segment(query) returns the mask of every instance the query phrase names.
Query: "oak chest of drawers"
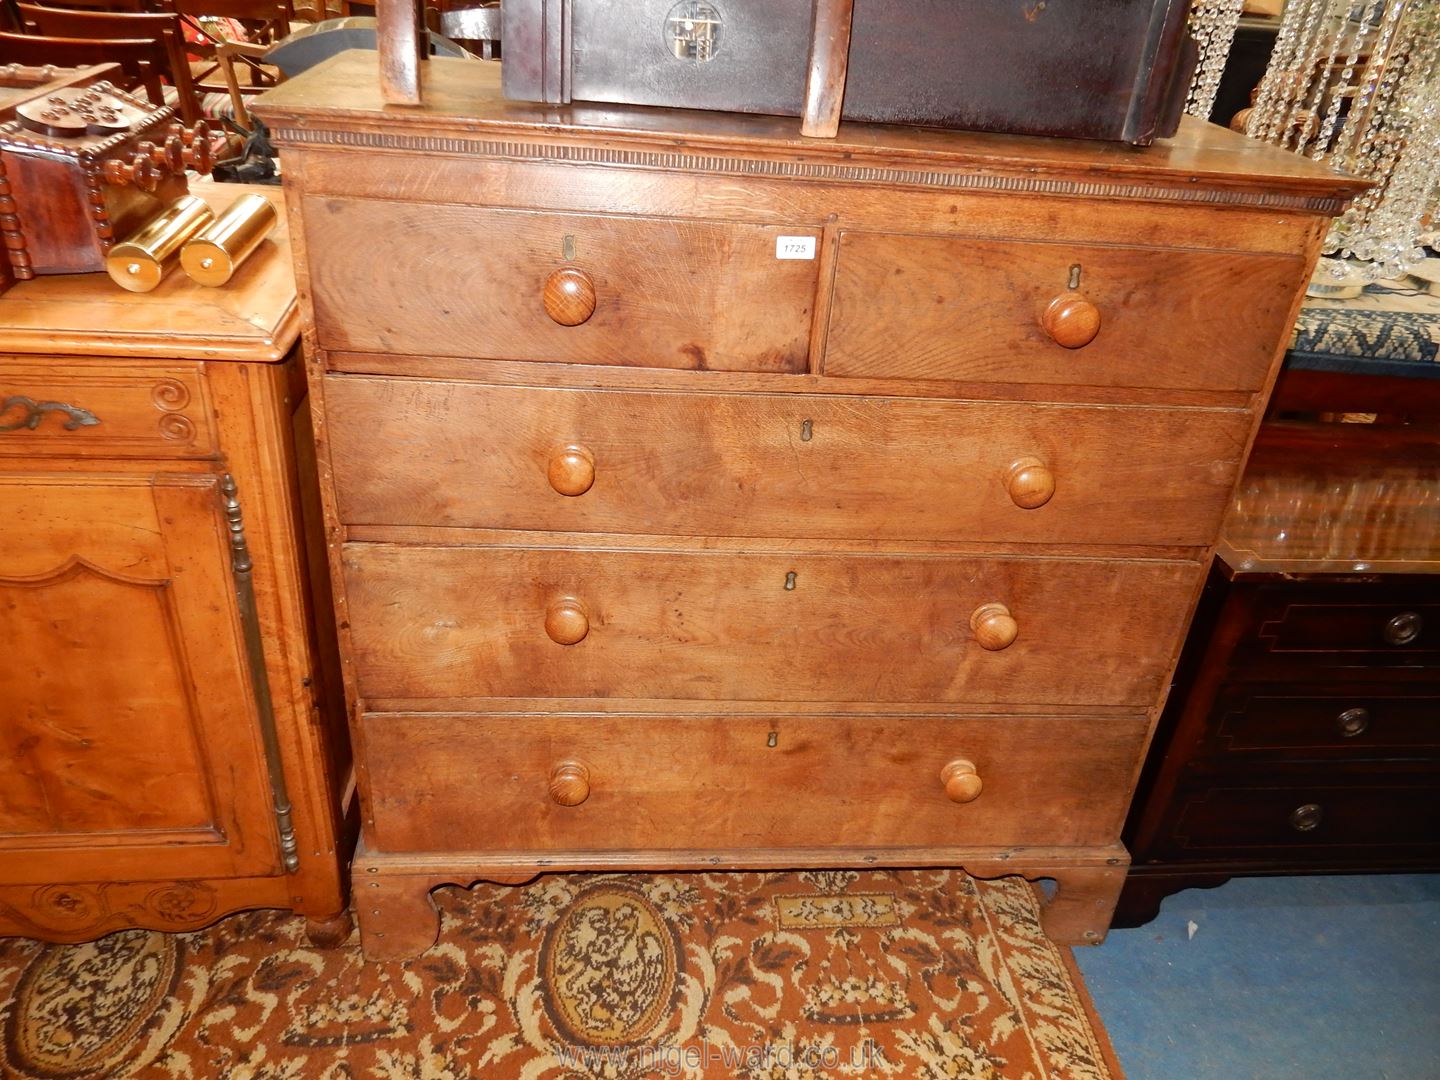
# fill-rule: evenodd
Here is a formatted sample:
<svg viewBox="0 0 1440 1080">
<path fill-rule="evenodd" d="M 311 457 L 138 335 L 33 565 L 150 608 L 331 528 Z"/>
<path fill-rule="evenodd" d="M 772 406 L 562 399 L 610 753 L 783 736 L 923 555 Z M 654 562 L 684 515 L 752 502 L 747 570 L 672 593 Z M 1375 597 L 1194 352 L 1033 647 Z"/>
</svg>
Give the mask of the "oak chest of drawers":
<svg viewBox="0 0 1440 1080">
<path fill-rule="evenodd" d="M 1046 926 L 1062 942 L 1101 940 L 1128 862 L 1118 832 L 1208 557 L 1326 222 L 1355 184 L 1227 133 L 1192 124 L 1175 144 L 1147 149 L 854 126 L 831 142 L 794 138 L 792 121 L 630 109 L 547 108 L 502 101 L 493 67 L 438 60 L 425 66 L 425 107 L 382 107 L 371 58 L 351 53 L 279 88 L 258 107 L 281 145 L 304 290 L 331 556 L 359 767 L 365 841 L 353 869 L 365 951 L 376 958 L 416 954 L 436 939 L 433 886 L 568 870 L 938 865 L 1056 880 Z"/>
</svg>

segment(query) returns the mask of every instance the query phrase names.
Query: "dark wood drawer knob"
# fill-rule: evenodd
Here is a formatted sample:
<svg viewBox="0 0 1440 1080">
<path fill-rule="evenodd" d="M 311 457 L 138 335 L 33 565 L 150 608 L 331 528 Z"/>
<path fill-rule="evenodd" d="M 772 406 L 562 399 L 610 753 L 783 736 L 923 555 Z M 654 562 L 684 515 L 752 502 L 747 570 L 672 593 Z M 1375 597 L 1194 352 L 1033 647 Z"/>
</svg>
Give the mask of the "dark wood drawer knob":
<svg viewBox="0 0 1440 1080">
<path fill-rule="evenodd" d="M 560 494 L 572 497 L 582 495 L 590 489 L 595 479 L 595 466 L 593 454 L 583 446 L 573 445 L 562 449 L 551 458 L 548 468 L 548 480 L 553 489 Z"/>
<path fill-rule="evenodd" d="M 1396 646 L 1408 645 L 1418 639 L 1424 628 L 1424 618 L 1416 612 L 1405 612 L 1394 616 L 1385 624 L 1383 636 L 1386 643 Z"/>
<path fill-rule="evenodd" d="M 586 272 L 577 268 L 567 267 L 552 272 L 546 279 L 543 292 L 544 308 L 551 319 L 560 325 L 573 326 L 583 324 L 592 316 L 596 308 L 596 292 L 593 280 Z"/>
<path fill-rule="evenodd" d="M 1336 725 L 1339 733 L 1342 737 L 1349 738 L 1359 736 L 1368 730 L 1371 718 L 1368 709 L 1357 707 L 1344 710 L 1336 717 Z"/>
<path fill-rule="evenodd" d="M 584 763 L 574 760 L 568 760 L 556 764 L 552 769 L 549 778 L 549 792 L 553 801 L 562 806 L 573 807 L 584 803 L 590 795 L 590 770 Z"/>
<path fill-rule="evenodd" d="M 587 636 L 589 628 L 588 615 L 584 606 L 579 600 L 567 597 L 553 603 L 547 611 L 545 619 L 545 629 L 548 636 L 556 643 L 569 646 L 580 642 Z"/>
<path fill-rule="evenodd" d="M 1012 645 L 1018 635 L 1018 624 L 1004 604 L 998 603 L 987 603 L 975 609 L 970 618 L 970 626 L 974 634 L 976 642 L 983 648 L 990 651 L 1002 650 Z"/>
<path fill-rule="evenodd" d="M 1309 803 L 1295 808 L 1289 815 L 1289 823 L 1294 830 L 1301 833 L 1313 831 L 1320 825 L 1323 818 L 1323 809 L 1319 804 Z"/>
<path fill-rule="evenodd" d="M 1082 348 L 1092 342 L 1098 334 L 1101 324 L 1101 315 L 1099 309 L 1079 293 L 1068 293 L 1057 297 L 1047 306 L 1042 317 L 1042 326 L 1048 336 L 1058 344 L 1068 349 Z"/>
<path fill-rule="evenodd" d="M 1033 457 L 1023 457 L 1013 463 L 1006 474 L 1006 489 L 1012 501 L 1019 507 L 1026 509 L 1034 509 L 1042 506 L 1053 497 L 1056 487 L 1054 473 L 1040 459 Z"/>
<path fill-rule="evenodd" d="M 958 803 L 967 803 L 975 800 L 982 793 L 983 783 L 974 763 L 967 759 L 955 759 L 942 768 L 940 776 L 947 797 L 952 801 Z"/>
</svg>

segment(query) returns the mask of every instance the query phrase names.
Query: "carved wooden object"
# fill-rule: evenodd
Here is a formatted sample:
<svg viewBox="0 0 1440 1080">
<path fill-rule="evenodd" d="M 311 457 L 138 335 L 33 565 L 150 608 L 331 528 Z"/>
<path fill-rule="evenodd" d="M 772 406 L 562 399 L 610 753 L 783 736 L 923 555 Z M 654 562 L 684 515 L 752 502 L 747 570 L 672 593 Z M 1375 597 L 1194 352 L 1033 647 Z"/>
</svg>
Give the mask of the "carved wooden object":
<svg viewBox="0 0 1440 1080">
<path fill-rule="evenodd" d="M 176 122 L 171 108 L 155 106 L 119 90 L 103 78 L 106 68 L 93 68 L 61 87 L 37 88 L 34 95 L 0 105 L 0 226 L 13 279 L 26 281 L 38 274 L 103 271 L 110 249 L 188 191 L 187 170 L 208 172 L 212 162 L 203 123 L 186 129 Z"/>
<path fill-rule="evenodd" d="M 1045 924 L 1058 941 L 1102 939 L 1128 860 L 1118 840 L 1130 787 L 1324 226 L 1357 185 L 1290 155 L 1196 124 L 1176 144 L 1125 153 L 1080 144 L 888 129 L 816 142 L 765 119 L 625 109 L 583 112 L 504 101 L 485 65 L 429 60 L 427 106 L 390 111 L 358 53 L 282 85 L 256 107 L 280 142 L 309 309 L 332 570 L 355 731 L 365 839 L 354 873 L 364 948 L 371 957 L 411 956 L 436 941 L 435 885 L 524 881 L 547 871 L 942 865 L 1059 881 Z M 1055 341 L 1041 322 L 1048 303 L 1076 291 L 1103 314 L 1103 325 L 1083 349 Z M 373 257 L 356 256 L 355 235 L 376 237 Z"/>
<path fill-rule="evenodd" d="M 282 232 L 225 291 L 172 282 L 167 302 L 117 291 L 105 277 L 21 281 L 4 297 L 7 317 L 0 335 L 0 580 L 0 701 L 0 765 L 6 777 L 0 807 L 0 933 L 74 942 L 128 927 L 187 931 L 246 907 L 278 907 L 305 913 L 318 940 L 345 936 L 347 750 L 330 653 L 311 625 L 315 604 L 307 558 L 295 430 L 307 416 L 292 347 L 299 332 L 287 239 Z"/>
</svg>

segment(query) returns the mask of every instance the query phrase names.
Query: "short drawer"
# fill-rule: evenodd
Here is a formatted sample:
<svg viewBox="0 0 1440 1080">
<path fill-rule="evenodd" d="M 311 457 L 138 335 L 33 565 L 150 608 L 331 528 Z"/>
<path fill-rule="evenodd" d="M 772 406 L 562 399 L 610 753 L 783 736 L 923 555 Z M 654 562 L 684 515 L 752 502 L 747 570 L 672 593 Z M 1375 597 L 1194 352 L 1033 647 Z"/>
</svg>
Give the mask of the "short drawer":
<svg viewBox="0 0 1440 1080">
<path fill-rule="evenodd" d="M 1250 391 L 1260 389 L 1288 327 L 1292 305 L 1306 273 L 1303 260 L 1289 256 L 847 232 L 841 236 L 824 372 L 832 376 Z M 1085 342 L 1098 317 L 1098 331 Z"/>
<path fill-rule="evenodd" d="M 208 457 L 216 454 L 216 431 L 201 363 L 139 363 L 123 360 L 37 359 L 14 357 L 0 359 L 0 456 L 149 458 Z"/>
<path fill-rule="evenodd" d="M 693 535 L 960 540 L 1022 543 L 1209 544 L 1224 511 L 1250 426 L 1250 414 L 1232 410 L 1127 408 L 839 397 L 807 394 L 706 394 L 524 388 L 344 375 L 326 379 L 327 416 L 340 516 L 345 523 Z"/>
<path fill-rule="evenodd" d="M 783 237 L 801 237 L 818 248 L 819 229 L 702 221 L 613 217 L 336 198 L 311 198 L 303 206 L 318 343 L 331 350 L 697 369 L 785 372 L 805 371 L 817 283 L 817 259 L 776 258 Z M 356 258 L 356 238 L 370 238 L 376 247 L 375 257 Z"/>
<path fill-rule="evenodd" d="M 367 700 L 414 701 L 477 697 L 634 698 L 776 701 L 927 702 L 1150 706 L 1159 692 L 1196 588 L 1199 566 L 1185 562 L 704 551 L 670 552 L 488 546 L 435 547 L 350 543 L 343 550 L 353 656 L 360 692 Z"/>
<path fill-rule="evenodd" d="M 1422 846 L 1433 852 L 1440 848 L 1440 776 L 1422 773 L 1388 773 L 1378 770 L 1370 777 L 1346 782 L 1338 780 L 1270 786 L 1215 786 L 1179 796 L 1174 827 L 1158 854 L 1190 859 L 1212 856 L 1228 860 L 1267 857 L 1332 859 L 1348 853 L 1375 858 L 1374 849 Z"/>
<path fill-rule="evenodd" d="M 361 719 L 368 777 L 367 840 L 383 851 L 493 851 L 831 847 L 975 847 L 1100 845 L 1115 842 L 1146 729 L 1144 717 L 1116 718 L 737 717 L 408 715 L 368 714 Z"/>
<path fill-rule="evenodd" d="M 1306 688 L 1317 692 L 1302 694 L 1240 684 L 1221 693 L 1215 705 L 1215 714 L 1208 726 L 1210 749 L 1221 755 L 1294 757 L 1298 751 L 1357 759 L 1414 756 L 1434 757 L 1440 749 L 1440 696 L 1420 694 L 1400 696 L 1378 687 L 1348 689 L 1320 686 Z"/>
</svg>

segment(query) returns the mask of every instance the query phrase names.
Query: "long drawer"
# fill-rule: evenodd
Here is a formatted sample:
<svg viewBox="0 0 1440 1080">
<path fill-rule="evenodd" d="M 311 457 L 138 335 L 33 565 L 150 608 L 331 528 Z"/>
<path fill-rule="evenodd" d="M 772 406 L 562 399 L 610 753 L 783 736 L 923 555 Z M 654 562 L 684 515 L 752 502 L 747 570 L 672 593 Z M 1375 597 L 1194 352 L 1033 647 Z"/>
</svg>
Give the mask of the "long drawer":
<svg viewBox="0 0 1440 1080">
<path fill-rule="evenodd" d="M 1206 544 L 1215 533 L 1248 435 L 1249 413 L 1234 410 L 1091 407 L 781 394 L 713 394 L 521 388 L 395 378 L 329 376 L 325 386 L 340 518 L 347 523 L 691 535 L 957 540 L 1026 543 Z"/>
<path fill-rule="evenodd" d="M 818 229 L 700 221 L 552 213 L 355 199 L 308 199 L 304 215 L 318 339 L 324 349 L 696 369 L 794 372 L 806 369 L 817 276 Z M 369 236 L 383 248 L 376 258 L 356 258 L 355 243 Z M 787 241 L 810 249 L 809 259 L 777 258 Z"/>
<path fill-rule="evenodd" d="M 1440 774 L 1430 771 L 1373 769 L 1369 774 L 1320 776 L 1308 783 L 1289 780 L 1272 784 L 1234 785 L 1227 783 L 1182 793 L 1173 811 L 1174 823 L 1154 856 L 1196 859 L 1211 854 L 1229 861 L 1248 858 L 1327 859 L 1352 856 L 1360 861 L 1378 859 L 1377 848 L 1427 847 L 1432 855 L 1440 846 Z"/>
<path fill-rule="evenodd" d="M 936 702 L 1150 706 L 1159 692 L 1196 587 L 1198 565 L 1188 562 L 784 553 L 604 551 L 541 547 L 436 547 L 350 543 L 343 550 L 354 664 L 363 698 L 392 701 L 488 697 L 609 697 L 776 701 Z"/>
<path fill-rule="evenodd" d="M 1338 675 L 1341 669 L 1350 669 L 1357 678 L 1381 677 L 1380 668 L 1440 668 L 1440 590 L 1433 581 L 1390 580 L 1368 584 L 1360 594 L 1350 583 L 1301 585 L 1288 583 L 1262 586 L 1257 592 L 1246 636 L 1238 645 L 1231 663 L 1247 677 L 1271 679 L 1298 668 L 1316 678 Z"/>
<path fill-rule="evenodd" d="M 1294 685 L 1232 684 L 1221 691 L 1207 726 L 1204 751 L 1243 760 L 1258 758 L 1301 760 L 1308 756 L 1351 759 L 1440 758 L 1440 701 L 1434 682 L 1419 693 L 1383 683 L 1354 686 L 1316 682 L 1297 689 Z"/>
<path fill-rule="evenodd" d="M 841 237 L 824 371 L 828 375 L 1015 383 L 1069 384 L 1252 391 L 1260 388 L 1285 332 L 1304 269 L 1301 259 L 1289 256 L 847 232 Z"/>
<path fill-rule="evenodd" d="M 1036 717 L 960 718 L 787 716 L 779 717 L 531 716 L 366 714 L 361 721 L 371 793 L 367 808 L 375 824 L 367 839 L 382 851 L 450 851 L 824 847 L 1074 845 L 1110 843 L 1118 827 L 1147 727 L 1143 717 L 1092 719 Z"/>
</svg>

